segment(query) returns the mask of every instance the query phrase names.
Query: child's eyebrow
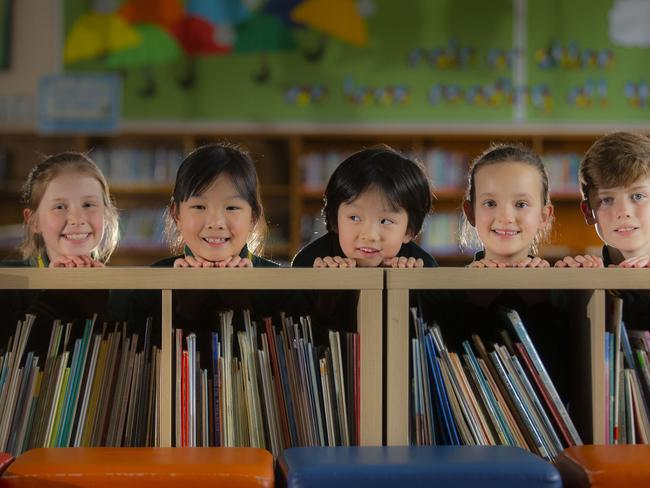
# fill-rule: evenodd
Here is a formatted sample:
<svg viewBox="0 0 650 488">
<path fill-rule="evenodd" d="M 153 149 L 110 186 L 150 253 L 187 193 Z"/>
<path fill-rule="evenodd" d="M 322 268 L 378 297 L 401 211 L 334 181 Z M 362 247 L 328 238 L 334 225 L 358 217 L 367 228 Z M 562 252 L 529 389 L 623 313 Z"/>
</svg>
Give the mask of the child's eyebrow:
<svg viewBox="0 0 650 488">
<path fill-rule="evenodd" d="M 630 191 L 645 190 L 646 190 L 650 189 L 650 185 L 646 184 L 640 184 L 642 185 L 638 185 L 631 187 L 630 186 Z"/>
</svg>

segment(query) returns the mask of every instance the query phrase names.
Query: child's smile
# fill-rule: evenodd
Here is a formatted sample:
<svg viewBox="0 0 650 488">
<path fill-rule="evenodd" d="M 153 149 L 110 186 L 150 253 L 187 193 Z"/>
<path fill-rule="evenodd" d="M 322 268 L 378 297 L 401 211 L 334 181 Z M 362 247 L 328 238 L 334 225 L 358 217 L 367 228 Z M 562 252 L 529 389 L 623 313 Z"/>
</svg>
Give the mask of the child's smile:
<svg viewBox="0 0 650 488">
<path fill-rule="evenodd" d="M 220 262 L 239 255 L 242 249 L 246 243 L 254 225 L 251 206 L 240 194 L 228 175 L 222 173 L 203 193 L 191 197 L 179 204 L 175 212 L 176 225 L 182 235 L 183 240 L 195 256 L 214 262 Z"/>
<path fill-rule="evenodd" d="M 589 206 L 583 209 L 588 222 L 596 225 L 597 233 L 606 244 L 619 250 L 625 259 L 643 255 L 650 255 L 650 176 L 638 179 L 626 187 L 603 188 L 593 192 L 589 200 Z"/>
<path fill-rule="evenodd" d="M 507 264 L 516 264 L 525 259 L 531 251 L 534 240 L 539 231 L 544 228 L 552 213 L 552 207 L 545 205 L 542 199 L 542 183 L 537 169 L 531 165 L 517 162 L 502 162 L 483 166 L 475 172 L 475 204 L 470 209 L 473 214 L 473 224 L 485 249 L 485 258 Z"/>
<path fill-rule="evenodd" d="M 64 173 L 54 178 L 48 185 L 35 215 L 34 230 L 42 236 L 48 256 L 51 261 L 62 256 L 89 256 L 98 245 L 103 235 L 105 207 L 103 201 L 101 184 L 94 178 L 73 173 Z"/>
<path fill-rule="evenodd" d="M 385 260 L 397 256 L 402 245 L 410 241 L 411 237 L 407 235 L 408 215 L 404 209 L 392 209 L 387 203 L 382 193 L 374 188 L 370 188 L 362 193 L 354 200 L 348 203 L 342 203 L 339 208 L 337 221 L 340 246 L 346 257 L 356 260 L 358 266 L 365 267 L 375 267 L 382 266 Z"/>
</svg>

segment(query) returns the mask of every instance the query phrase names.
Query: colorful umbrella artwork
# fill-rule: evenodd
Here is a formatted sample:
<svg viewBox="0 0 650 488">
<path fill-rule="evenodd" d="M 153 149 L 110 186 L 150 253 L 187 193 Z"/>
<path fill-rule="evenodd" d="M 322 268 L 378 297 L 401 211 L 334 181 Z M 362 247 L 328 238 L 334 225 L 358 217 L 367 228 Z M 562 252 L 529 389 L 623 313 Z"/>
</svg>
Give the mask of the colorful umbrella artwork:
<svg viewBox="0 0 650 488">
<path fill-rule="evenodd" d="M 175 38 L 160 26 L 151 24 L 140 24 L 135 27 L 141 38 L 139 45 L 110 54 L 106 60 L 106 66 L 111 69 L 122 70 L 129 68 L 142 68 L 146 79 L 145 87 L 141 89 L 140 94 L 146 97 L 151 96 L 156 92 L 156 84 L 151 71 L 152 66 L 167 64 L 176 61 L 182 56 L 182 52 Z"/>
<path fill-rule="evenodd" d="M 184 8 L 180 0 L 129 0 L 123 5 L 119 11 L 119 15 L 131 24 L 152 24 L 160 26 L 169 31 L 185 16 Z"/>
<path fill-rule="evenodd" d="M 316 30 L 358 47 L 365 47 L 368 42 L 368 33 L 366 21 L 361 15 L 354 0 L 307 0 L 295 8 L 291 14 L 291 18 L 296 22 L 302 23 Z"/>
<path fill-rule="evenodd" d="M 250 19 L 237 27 L 237 35 L 234 50 L 238 53 L 258 53 L 262 55 L 262 65 L 259 71 L 253 75 L 253 80 L 259 83 L 266 83 L 270 78 L 270 68 L 264 56 L 271 52 L 291 50 L 296 48 L 296 44 L 291 30 L 287 28 L 279 18 L 260 12 L 252 15 Z"/>
<path fill-rule="evenodd" d="M 72 27 L 66 39 L 64 49 L 64 64 L 69 64 L 96 59 L 109 54 L 138 45 L 142 40 L 140 34 L 122 18 L 117 15 L 94 12 L 90 12 L 79 17 Z"/>
</svg>

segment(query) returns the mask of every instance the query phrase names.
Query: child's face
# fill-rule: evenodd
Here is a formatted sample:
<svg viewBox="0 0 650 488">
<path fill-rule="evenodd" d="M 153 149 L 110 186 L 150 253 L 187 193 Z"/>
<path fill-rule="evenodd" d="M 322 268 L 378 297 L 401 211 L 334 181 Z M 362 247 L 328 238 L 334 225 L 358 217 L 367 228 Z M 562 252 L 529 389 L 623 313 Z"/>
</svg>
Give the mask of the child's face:
<svg viewBox="0 0 650 488">
<path fill-rule="evenodd" d="M 552 214 L 552 205 L 544 205 L 542 198 L 543 187 L 539 171 L 529 164 L 514 162 L 507 162 L 487 165 L 478 169 L 474 176 L 475 198 L 473 209 L 465 202 L 465 210 L 469 221 L 476 229 L 485 249 L 485 258 L 508 264 L 515 264 L 525 259 L 530 252 L 533 241 L 538 232 L 544 228 Z"/>
<path fill-rule="evenodd" d="M 589 206 L 582 206 L 588 223 L 595 224 L 598 235 L 606 244 L 619 250 L 626 259 L 634 256 L 650 255 L 650 176 L 638 179 L 630 185 L 625 187 L 606 188 L 590 191 Z"/>
<path fill-rule="evenodd" d="M 254 226 L 251 206 L 239 193 L 228 175 L 222 174 L 200 195 L 194 196 L 183 202 L 174 210 L 176 225 L 185 243 L 191 250 L 194 255 L 213 262 L 223 261 L 232 257 L 239 255 L 249 236 Z"/>
<path fill-rule="evenodd" d="M 338 226 L 339 242 L 345 256 L 356 260 L 358 266 L 365 267 L 373 267 L 382 266 L 384 259 L 396 257 L 402 244 L 411 241 L 411 236 L 407 235 L 408 215 L 404 209 L 396 211 L 390 209 L 381 193 L 375 189 L 370 189 L 360 194 L 353 202 L 341 204 L 338 210 L 337 222 Z"/>
<path fill-rule="evenodd" d="M 64 173 L 51 180 L 47 186 L 32 221 L 33 231 L 42 235 L 49 259 L 53 260 L 61 256 L 74 256 L 89 255 L 97 246 L 103 237 L 105 208 L 101 184 L 95 178 L 75 173 Z M 26 218 L 31 215 L 26 211 Z"/>
</svg>

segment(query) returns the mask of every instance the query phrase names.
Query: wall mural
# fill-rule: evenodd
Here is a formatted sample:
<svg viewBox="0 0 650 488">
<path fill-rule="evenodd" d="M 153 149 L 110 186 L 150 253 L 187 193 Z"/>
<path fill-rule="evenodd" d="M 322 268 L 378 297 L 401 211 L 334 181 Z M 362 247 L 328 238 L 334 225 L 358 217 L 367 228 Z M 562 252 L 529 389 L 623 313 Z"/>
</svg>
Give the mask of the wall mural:
<svg viewBox="0 0 650 488">
<path fill-rule="evenodd" d="M 67 72 L 116 72 L 123 81 L 123 115 L 127 119 L 361 122 L 511 122 L 514 104 L 524 104 L 527 122 L 574 121 L 650 121 L 649 90 L 650 70 L 650 0 L 527 0 L 527 14 L 521 21 L 526 31 L 527 49 L 521 53 L 513 44 L 513 25 L 516 21 L 512 0 L 410 0 L 406 2 L 378 0 L 65 0 L 64 64 Z M 520 54 L 526 64 L 524 82 L 516 85 L 513 73 L 515 61 Z"/>
</svg>

